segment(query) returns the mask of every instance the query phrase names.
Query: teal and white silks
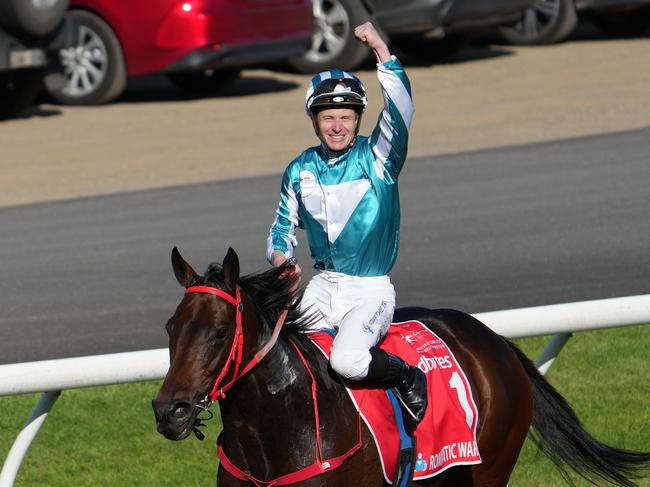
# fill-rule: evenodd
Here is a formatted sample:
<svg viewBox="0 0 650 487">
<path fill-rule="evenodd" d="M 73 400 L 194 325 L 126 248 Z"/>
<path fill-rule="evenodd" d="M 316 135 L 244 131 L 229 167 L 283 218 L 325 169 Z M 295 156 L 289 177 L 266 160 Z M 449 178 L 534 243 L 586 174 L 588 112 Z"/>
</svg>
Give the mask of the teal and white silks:
<svg viewBox="0 0 650 487">
<path fill-rule="evenodd" d="M 407 155 L 408 132 L 414 111 L 409 81 L 400 62 L 394 56 L 388 62 L 378 65 L 377 73 L 382 89 L 384 108 L 370 137 L 359 136 L 351 149 L 336 159 L 328 160 L 327 151 L 322 145 L 307 149 L 289 164 L 282 178 L 280 201 L 267 243 L 267 257 L 270 261 L 272 251 L 278 250 L 290 258 L 297 243 L 295 228 L 302 228 L 306 231 L 315 269 L 338 272 L 356 276 L 374 276 L 387 275 L 396 261 L 399 242 L 400 214 L 397 180 Z"/>
</svg>

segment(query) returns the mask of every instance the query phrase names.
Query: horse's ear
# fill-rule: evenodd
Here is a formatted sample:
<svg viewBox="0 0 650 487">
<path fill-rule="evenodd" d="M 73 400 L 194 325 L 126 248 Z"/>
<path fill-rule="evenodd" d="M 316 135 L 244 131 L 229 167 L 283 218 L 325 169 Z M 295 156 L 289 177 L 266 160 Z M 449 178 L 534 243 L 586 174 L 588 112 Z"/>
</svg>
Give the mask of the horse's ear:
<svg viewBox="0 0 650 487">
<path fill-rule="evenodd" d="M 176 247 L 174 245 L 171 255 L 172 266 L 176 278 L 181 285 L 186 288 L 190 286 L 192 282 L 198 275 L 190 265 L 185 261 Z"/>
<path fill-rule="evenodd" d="M 239 280 L 239 276 L 240 270 L 238 257 L 235 251 L 231 248 L 229 248 L 223 262 L 224 283 L 228 290 L 233 291 L 235 290 Z"/>
</svg>

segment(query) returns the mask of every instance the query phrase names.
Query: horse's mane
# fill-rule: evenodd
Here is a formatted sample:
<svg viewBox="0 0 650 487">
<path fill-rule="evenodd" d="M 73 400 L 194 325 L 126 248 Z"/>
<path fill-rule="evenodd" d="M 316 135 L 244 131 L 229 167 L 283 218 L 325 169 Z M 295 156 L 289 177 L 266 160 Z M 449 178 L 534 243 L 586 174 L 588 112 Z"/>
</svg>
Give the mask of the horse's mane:
<svg viewBox="0 0 650 487">
<path fill-rule="evenodd" d="M 286 263 L 278 267 L 240 277 L 238 284 L 251 298 L 255 305 L 257 313 L 262 322 L 272 328 L 283 309 L 289 309 L 282 331 L 296 332 L 300 333 L 306 329 L 316 318 L 313 313 L 305 312 L 300 310 L 300 305 L 302 298 L 302 292 L 295 293 L 290 290 L 297 283 L 298 277 L 287 273 L 292 268 L 290 264 Z M 222 265 L 213 262 L 208 268 L 204 276 L 198 276 L 196 284 L 218 287 L 222 287 L 224 280 Z"/>
</svg>

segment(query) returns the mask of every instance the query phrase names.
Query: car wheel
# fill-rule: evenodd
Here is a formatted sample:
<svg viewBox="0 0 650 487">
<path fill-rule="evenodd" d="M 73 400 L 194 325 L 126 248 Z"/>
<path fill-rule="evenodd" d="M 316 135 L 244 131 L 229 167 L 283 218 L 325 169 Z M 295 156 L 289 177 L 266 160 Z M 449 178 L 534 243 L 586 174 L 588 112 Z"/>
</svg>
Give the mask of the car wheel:
<svg viewBox="0 0 650 487">
<path fill-rule="evenodd" d="M 605 11 L 596 13 L 591 13 L 589 18 L 597 28 L 606 34 L 612 35 L 633 36 L 637 36 L 646 32 L 650 27 L 650 8 L 647 7 L 624 12 L 609 12 Z"/>
<path fill-rule="evenodd" d="M 0 72 L 0 119 L 19 115 L 33 105 L 42 88 L 43 84 L 44 70 L 40 69 L 27 69 L 8 72 L 4 73 Z"/>
<path fill-rule="evenodd" d="M 577 14 L 573 0 L 535 0 L 533 6 L 525 10 L 519 22 L 513 26 L 507 26 L 499 28 L 501 36 L 509 43 L 516 45 L 537 45 L 557 43 L 567 38 L 573 31 L 577 23 Z"/>
<path fill-rule="evenodd" d="M 189 93 L 200 95 L 204 95 L 216 93 L 234 83 L 238 78 L 240 73 L 240 69 L 228 69 L 218 70 L 206 69 L 208 70 L 174 73 L 170 73 L 165 76 L 177 87 Z"/>
<path fill-rule="evenodd" d="M 66 48 L 59 51 L 59 58 L 67 81 L 63 87 L 54 89 L 48 89 L 48 93 L 55 101 L 68 105 L 95 105 L 110 102 L 119 96 L 123 91 L 126 85 L 126 68 L 121 46 L 113 30 L 99 17 L 89 12 L 77 10 L 68 13 L 78 18 L 79 22 L 78 42 L 76 46 Z"/>
<path fill-rule="evenodd" d="M 20 0 L 2 0 L 0 3 L 0 25 L 16 35 L 19 36 L 26 34 L 34 36 L 42 36 L 48 34 L 59 24 L 67 9 L 69 3 L 65 0 L 32 1 Z"/>
<path fill-rule="evenodd" d="M 441 38 L 433 39 L 411 36 L 396 37 L 392 39 L 394 46 L 406 55 L 416 60 L 433 61 L 444 59 L 452 55 L 468 45 L 471 39 L 469 36 L 460 34 L 451 34 Z"/>
<path fill-rule="evenodd" d="M 369 53 L 368 49 L 354 38 L 354 28 L 369 19 L 369 15 L 359 0 L 312 0 L 314 20 L 314 32 L 311 46 L 305 54 L 289 58 L 289 64 L 300 73 L 313 73 L 333 69 L 353 70 L 361 64 L 367 57 Z"/>
</svg>

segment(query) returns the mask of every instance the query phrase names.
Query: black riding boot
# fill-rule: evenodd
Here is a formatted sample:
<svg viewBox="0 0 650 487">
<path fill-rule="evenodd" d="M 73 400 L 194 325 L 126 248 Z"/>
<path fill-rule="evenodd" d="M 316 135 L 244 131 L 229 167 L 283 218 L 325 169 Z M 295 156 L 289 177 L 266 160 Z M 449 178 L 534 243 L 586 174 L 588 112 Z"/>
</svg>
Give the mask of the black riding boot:
<svg viewBox="0 0 650 487">
<path fill-rule="evenodd" d="M 366 379 L 370 381 L 377 382 L 386 388 L 392 388 L 400 403 L 403 415 L 404 425 L 408 434 L 412 436 L 415 429 L 423 418 L 427 407 L 427 382 L 425 373 L 415 366 L 411 366 L 398 357 L 390 354 L 374 346 L 370 351 L 372 359 Z"/>
</svg>

